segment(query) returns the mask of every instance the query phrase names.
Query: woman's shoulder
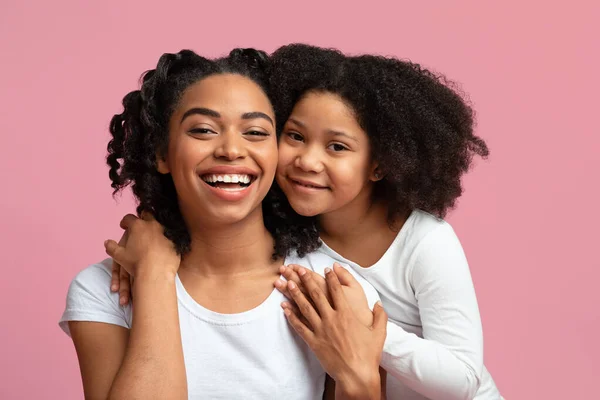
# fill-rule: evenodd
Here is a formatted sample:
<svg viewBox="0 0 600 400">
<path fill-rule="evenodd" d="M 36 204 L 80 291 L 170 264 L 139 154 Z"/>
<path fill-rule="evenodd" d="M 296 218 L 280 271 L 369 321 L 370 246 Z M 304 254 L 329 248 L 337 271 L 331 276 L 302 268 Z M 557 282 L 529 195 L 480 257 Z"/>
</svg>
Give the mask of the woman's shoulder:
<svg viewBox="0 0 600 400">
<path fill-rule="evenodd" d="M 97 263 L 92 264 L 80 271 L 72 281 L 67 292 L 65 309 L 59 323 L 62 329 L 68 334 L 68 321 L 82 321 L 110 323 L 129 328 L 131 321 L 131 305 L 121 306 L 119 302 L 119 294 L 111 291 L 110 287 L 111 281 L 112 260 L 110 258 Z"/>
<path fill-rule="evenodd" d="M 78 272 L 73 281 L 84 282 L 88 283 L 96 282 L 99 280 L 111 280 L 112 264 L 112 258 L 107 258 L 97 263 L 91 264 L 79 272 Z"/>
</svg>

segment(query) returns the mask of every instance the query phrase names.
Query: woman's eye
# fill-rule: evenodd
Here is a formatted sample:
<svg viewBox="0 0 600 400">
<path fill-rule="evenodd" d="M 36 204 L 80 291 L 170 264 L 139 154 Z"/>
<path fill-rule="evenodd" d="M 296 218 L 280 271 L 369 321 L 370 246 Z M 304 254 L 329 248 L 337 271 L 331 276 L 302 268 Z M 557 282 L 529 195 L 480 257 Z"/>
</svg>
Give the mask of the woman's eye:
<svg viewBox="0 0 600 400">
<path fill-rule="evenodd" d="M 206 128 L 193 128 L 195 129 L 191 129 L 189 132 L 193 134 L 207 134 L 212 133 L 214 134 L 215 132 L 210 129 Z"/>
<path fill-rule="evenodd" d="M 334 151 L 337 152 L 348 150 L 349 149 L 345 146 L 341 144 L 337 143 L 334 143 L 330 145 L 329 148 Z"/>
<path fill-rule="evenodd" d="M 264 136 L 269 136 L 269 134 L 265 132 L 256 130 L 251 130 L 253 131 L 249 131 L 245 133 L 252 136 L 261 136 L 266 137 Z"/>
</svg>

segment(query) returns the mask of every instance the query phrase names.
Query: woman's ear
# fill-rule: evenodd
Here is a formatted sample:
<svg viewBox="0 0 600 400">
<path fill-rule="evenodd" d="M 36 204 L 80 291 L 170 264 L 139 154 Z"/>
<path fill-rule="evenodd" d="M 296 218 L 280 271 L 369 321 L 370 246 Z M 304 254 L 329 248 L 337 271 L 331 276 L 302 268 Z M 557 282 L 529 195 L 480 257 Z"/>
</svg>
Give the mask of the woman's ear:
<svg viewBox="0 0 600 400">
<path fill-rule="evenodd" d="M 167 161 L 165 157 L 160 154 L 157 153 L 156 156 L 157 171 L 162 174 L 166 174 L 170 173 L 170 169 Z"/>
</svg>

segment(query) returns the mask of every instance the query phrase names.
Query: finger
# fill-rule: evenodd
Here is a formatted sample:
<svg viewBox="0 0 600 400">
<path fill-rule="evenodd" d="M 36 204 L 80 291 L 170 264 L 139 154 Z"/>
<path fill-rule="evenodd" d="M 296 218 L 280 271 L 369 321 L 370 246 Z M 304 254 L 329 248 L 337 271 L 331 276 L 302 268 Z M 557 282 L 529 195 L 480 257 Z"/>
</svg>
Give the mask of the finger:
<svg viewBox="0 0 600 400">
<path fill-rule="evenodd" d="M 342 286 L 336 274 L 332 269 L 326 268 L 325 271 L 325 278 L 327 282 L 330 295 L 335 309 L 339 311 L 345 310 L 349 308 Z"/>
<path fill-rule="evenodd" d="M 314 329 L 318 329 L 321 323 L 321 319 L 319 315 L 312 304 L 308 300 L 305 296 L 299 289 L 297 285 L 293 281 L 287 282 L 288 289 L 292 297 L 292 299 L 298 308 L 301 315 L 305 317 L 306 319 Z"/>
<path fill-rule="evenodd" d="M 310 323 L 301 314 L 297 306 L 296 306 L 292 303 L 288 301 L 281 303 L 282 308 L 285 310 L 286 308 L 290 308 L 307 328 L 314 332 L 314 330 Z"/>
<path fill-rule="evenodd" d="M 295 283 L 303 293 L 307 294 L 306 293 L 303 283 L 299 276 L 294 269 L 288 266 L 282 266 L 280 269 L 280 273 L 285 277 L 287 281 L 291 281 Z"/>
<path fill-rule="evenodd" d="M 111 283 L 111 291 L 116 293 L 119 289 L 119 283 L 120 265 L 114 261 L 114 258 L 112 262 Z"/>
<path fill-rule="evenodd" d="M 277 279 L 274 283 L 274 285 L 286 298 L 291 299 L 292 299 L 292 297 L 287 288 L 287 283 L 280 279 Z"/>
<path fill-rule="evenodd" d="M 372 325 L 373 330 L 381 330 L 385 333 L 387 326 L 388 316 L 383 307 L 381 301 L 377 301 L 374 307 L 373 312 L 373 327 Z"/>
<path fill-rule="evenodd" d="M 318 273 L 308 269 L 305 269 L 310 275 L 313 280 L 317 283 L 320 288 L 325 294 L 329 304 L 333 304 L 329 291 L 325 277 Z"/>
<path fill-rule="evenodd" d="M 297 274 L 304 273 L 303 271 L 310 274 L 311 278 L 316 282 L 324 293 L 328 294 L 328 290 L 327 285 L 325 278 L 321 275 L 313 271 L 298 265 L 293 265 L 293 269 Z"/>
<path fill-rule="evenodd" d="M 119 263 L 122 269 L 125 265 L 129 265 L 128 261 L 126 257 L 125 248 L 121 246 L 113 240 L 106 240 L 104 243 L 106 253 L 117 263 Z"/>
<path fill-rule="evenodd" d="M 130 301 L 133 301 L 133 294 L 134 280 L 135 282 L 133 275 L 132 277 L 130 273 L 129 276 L 129 282 L 130 292 L 129 290 L 130 296 Z"/>
<path fill-rule="evenodd" d="M 125 230 L 123 233 L 121 238 L 118 243 L 120 246 L 125 247 L 127 243 L 129 232 L 128 230 Z"/>
<path fill-rule="evenodd" d="M 128 273 L 121 267 L 120 279 L 119 300 L 121 305 L 125 305 L 129 303 L 130 297 L 130 277 Z"/>
<path fill-rule="evenodd" d="M 293 312 L 291 308 L 284 308 L 284 313 L 288 321 L 296 333 L 311 347 L 312 343 L 313 343 L 315 338 L 315 334 L 301 321 L 298 315 Z"/>
<path fill-rule="evenodd" d="M 128 229 L 133 226 L 135 222 L 139 220 L 139 218 L 132 214 L 128 214 L 124 216 L 120 222 L 120 227 L 123 229 Z"/>
<path fill-rule="evenodd" d="M 323 317 L 330 313 L 333 309 L 326 295 L 323 291 L 319 286 L 316 281 L 310 273 L 304 268 L 299 268 L 298 273 L 310 298 L 317 308 L 320 316 Z"/>
<path fill-rule="evenodd" d="M 345 286 L 353 287 L 360 286 L 359 282 L 356 279 L 347 269 L 343 268 L 340 264 L 334 262 L 333 268 L 341 284 Z"/>
</svg>

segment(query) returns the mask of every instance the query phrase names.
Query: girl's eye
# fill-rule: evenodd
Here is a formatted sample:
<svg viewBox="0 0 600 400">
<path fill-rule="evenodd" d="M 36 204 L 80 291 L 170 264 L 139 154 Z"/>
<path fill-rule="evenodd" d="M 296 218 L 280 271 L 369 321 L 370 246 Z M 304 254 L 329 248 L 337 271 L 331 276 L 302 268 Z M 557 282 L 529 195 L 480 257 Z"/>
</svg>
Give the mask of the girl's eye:
<svg viewBox="0 0 600 400">
<path fill-rule="evenodd" d="M 338 152 L 348 150 L 348 149 L 346 146 L 339 143 L 334 143 L 330 145 L 329 144 L 329 148 L 335 152 Z"/>
<path fill-rule="evenodd" d="M 303 136 L 296 132 L 291 131 L 293 132 L 288 132 L 287 134 L 290 138 L 291 139 L 295 141 L 303 141 Z"/>
</svg>

